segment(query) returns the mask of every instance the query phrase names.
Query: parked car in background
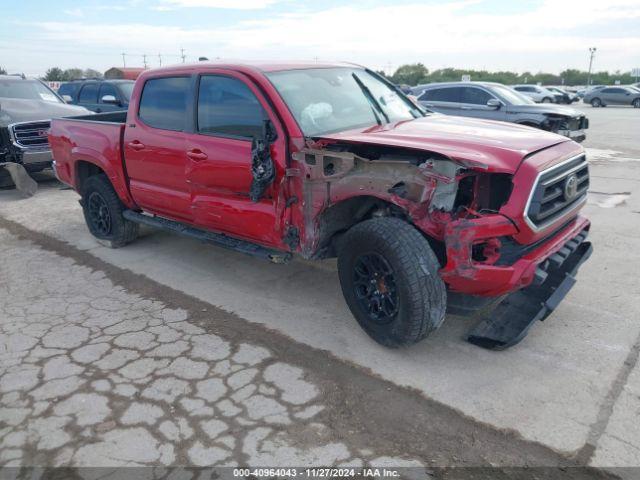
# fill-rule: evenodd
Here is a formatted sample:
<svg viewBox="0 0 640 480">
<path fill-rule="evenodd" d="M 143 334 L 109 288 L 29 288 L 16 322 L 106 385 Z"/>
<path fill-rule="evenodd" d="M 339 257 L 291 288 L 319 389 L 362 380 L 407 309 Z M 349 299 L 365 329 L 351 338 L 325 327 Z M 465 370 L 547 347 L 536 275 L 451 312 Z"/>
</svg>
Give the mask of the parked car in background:
<svg viewBox="0 0 640 480">
<path fill-rule="evenodd" d="M 636 108 L 640 108 L 640 92 L 639 92 L 633 88 L 620 86 L 614 86 L 612 87 L 605 87 L 600 89 L 596 89 L 589 92 L 584 96 L 583 101 L 592 105 L 592 107 L 604 107 L 608 105 L 624 105 L 633 106 Z"/>
<path fill-rule="evenodd" d="M 83 79 L 63 83 L 58 90 L 58 94 L 68 103 L 82 106 L 97 113 L 127 110 L 134 82 L 131 80 L 123 80 Z"/>
<path fill-rule="evenodd" d="M 574 93 L 569 92 L 558 87 L 550 86 L 545 86 L 546 89 L 556 94 L 560 95 L 559 101 L 557 103 L 567 104 L 571 104 L 575 101 L 579 101 L 578 96 Z"/>
<path fill-rule="evenodd" d="M 86 108 L 66 104 L 57 94 L 41 81 L 21 76 L 5 75 L 0 75 L 0 164 L 8 162 L 20 164 L 30 173 L 35 173 L 51 166 L 52 156 L 47 136 L 51 118 L 57 117 L 86 114 L 90 113 Z M 9 173 L 4 169 L 0 167 L 0 185 L 10 185 Z"/>
<path fill-rule="evenodd" d="M 50 135 L 58 178 L 78 191 L 89 231 L 102 242 L 116 248 L 136 239 L 139 224 L 155 226 L 275 262 L 287 262 L 294 254 L 309 259 L 337 257 L 338 274 L 346 302 L 358 322 L 375 341 L 392 348 L 419 342 L 442 325 L 446 310 L 468 313 L 504 301 L 469 334 L 468 340 L 483 347 L 502 349 L 520 341 L 534 322 L 545 319 L 575 283 L 574 275 L 593 250 L 586 238 L 591 223 L 579 213 L 586 202 L 590 174 L 583 147 L 559 135 L 507 123 L 433 114 L 412 103 L 398 88 L 373 71 L 351 64 L 283 63 L 270 64 L 200 63 L 144 71 L 137 79 L 128 111 L 53 120 Z"/>
<path fill-rule="evenodd" d="M 437 83 L 414 87 L 413 92 L 421 105 L 431 110 L 451 115 L 481 118 L 511 122 L 534 127 L 564 135 L 578 142 L 583 141 L 586 137 L 585 131 L 588 127 L 588 119 L 578 110 L 568 107 L 556 105 L 538 105 L 530 99 L 502 84 L 489 82 L 452 82 L 448 83 Z"/>
<path fill-rule="evenodd" d="M 560 103 L 561 95 L 551 91 L 543 87 L 535 85 L 516 85 L 511 88 L 517 91 L 530 98 L 537 103 Z"/>
<path fill-rule="evenodd" d="M 577 91 L 576 94 L 577 94 L 579 98 L 584 98 L 585 95 L 590 92 L 599 89 L 604 88 L 607 86 L 605 85 L 594 85 L 596 86 L 591 86 L 582 88 Z"/>
</svg>

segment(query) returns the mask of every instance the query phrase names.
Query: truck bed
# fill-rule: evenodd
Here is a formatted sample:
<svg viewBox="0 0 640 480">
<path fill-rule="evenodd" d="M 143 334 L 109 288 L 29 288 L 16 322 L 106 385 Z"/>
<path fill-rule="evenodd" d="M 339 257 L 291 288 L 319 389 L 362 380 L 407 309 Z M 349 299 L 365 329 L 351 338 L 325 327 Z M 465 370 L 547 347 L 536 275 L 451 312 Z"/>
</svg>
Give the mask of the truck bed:
<svg viewBox="0 0 640 480">
<path fill-rule="evenodd" d="M 60 118 L 52 120 L 49 135 L 49 140 L 55 161 L 56 174 L 61 181 L 74 187 L 78 186 L 77 177 L 81 171 L 78 167 L 79 162 L 88 163 L 96 166 L 106 173 L 112 181 L 118 193 L 127 196 L 126 180 L 123 176 L 123 138 L 127 112 L 110 112 L 99 114 Z"/>
</svg>

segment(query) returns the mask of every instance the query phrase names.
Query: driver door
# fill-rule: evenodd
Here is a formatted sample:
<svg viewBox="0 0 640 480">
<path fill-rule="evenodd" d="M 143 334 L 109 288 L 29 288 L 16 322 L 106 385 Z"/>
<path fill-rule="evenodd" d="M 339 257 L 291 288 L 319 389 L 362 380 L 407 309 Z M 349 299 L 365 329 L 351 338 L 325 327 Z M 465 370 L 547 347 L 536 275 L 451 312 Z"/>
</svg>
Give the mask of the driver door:
<svg viewBox="0 0 640 480">
<path fill-rule="evenodd" d="M 284 173 L 286 145 L 283 131 L 264 98 L 251 82 L 240 74 L 226 71 L 219 72 L 213 71 L 199 77 L 197 93 L 194 131 L 186 135 L 185 142 L 187 159 L 186 178 L 190 187 L 191 207 L 194 223 L 202 227 L 266 245 L 281 245 L 282 234 L 276 216 L 277 187 Z M 276 177 L 257 202 L 250 201 L 249 194 L 253 178 L 251 173 L 252 155 L 252 139 L 262 137 L 264 120 L 270 119 L 276 129 L 278 137 L 269 149 L 276 169 Z"/>
<path fill-rule="evenodd" d="M 502 121 L 506 121 L 506 112 L 503 104 L 500 108 L 487 105 L 488 100 L 498 100 L 495 96 L 483 89 L 475 86 L 462 87 L 461 98 L 461 109 L 464 116 Z"/>
</svg>

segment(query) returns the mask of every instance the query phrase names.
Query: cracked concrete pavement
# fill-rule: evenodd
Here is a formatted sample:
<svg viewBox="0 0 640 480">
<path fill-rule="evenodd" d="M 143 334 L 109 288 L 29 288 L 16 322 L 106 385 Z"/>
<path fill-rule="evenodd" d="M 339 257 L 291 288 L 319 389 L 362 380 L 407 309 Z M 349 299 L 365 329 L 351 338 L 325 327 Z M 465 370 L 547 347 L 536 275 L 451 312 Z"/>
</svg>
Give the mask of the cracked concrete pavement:
<svg viewBox="0 0 640 480">
<path fill-rule="evenodd" d="M 28 275 L 26 289 L 1 290 L 9 305 L 40 288 L 40 300 L 54 303 L 13 325 L 13 314 L 0 318 L 6 334 L 32 335 L 38 347 L 22 336 L 10 343 L 32 361 L 14 360 L 3 354 L 2 368 L 16 383 L 36 376 L 38 384 L 6 392 L 0 400 L 19 415 L 0 431 L 3 461 L 32 464 L 75 463 L 79 448 L 116 449 L 124 442 L 116 435 L 149 439 L 154 446 L 146 458 L 127 458 L 127 452 L 114 453 L 109 461 L 139 463 L 185 462 L 196 465 L 198 456 L 229 454 L 218 462 L 248 461 L 255 454 L 272 461 L 282 448 L 293 458 L 302 460 L 336 454 L 335 462 L 370 462 L 383 456 L 426 465 L 529 464 L 553 465 L 567 461 L 606 467 L 640 465 L 640 433 L 636 427 L 640 410 L 640 376 L 637 365 L 640 342 L 640 284 L 636 270 L 640 255 L 638 227 L 640 162 L 628 161 L 638 150 L 620 142 L 618 160 L 600 159 L 592 165 L 592 189 L 605 193 L 630 192 L 624 202 L 611 209 L 592 203 L 586 209 L 593 221 L 594 256 L 581 270 L 578 284 L 551 319 L 535 327 L 522 344 L 504 353 L 486 352 L 460 340 L 471 321 L 450 316 L 434 337 L 410 349 L 391 352 L 370 342 L 350 316 L 341 297 L 333 263 L 274 265 L 161 232 L 146 232 L 135 244 L 115 251 L 99 246 L 86 231 L 74 191 L 60 190 L 56 183 L 43 183 L 37 195 L 25 201 L 8 191 L 0 191 L 1 246 L 10 245 L 12 271 L 0 262 L 0 289 Z M 299 406 L 266 371 L 272 364 L 301 374 L 293 377 L 316 395 Z M 66 303 L 65 285 L 77 277 L 74 295 L 89 298 L 87 311 L 68 318 L 56 313 L 56 299 Z M 93 282 L 105 282 L 116 298 L 130 297 L 133 306 L 109 312 L 109 305 L 91 297 Z M 601 150 L 607 131 L 609 108 L 588 112 L 592 123 L 589 142 Z M 269 353 L 261 363 L 231 370 L 242 343 Z M 38 448 L 40 431 L 67 432 L 69 443 L 47 450 Z M 219 339 L 213 351 L 228 352 L 224 358 L 206 359 L 197 343 L 213 335 Z M 184 317 L 166 319 L 149 306 L 133 318 L 135 299 L 156 305 L 160 312 L 186 312 Z M 173 329 L 172 323 L 194 326 L 165 342 L 156 330 Z M 268 436 L 255 442 L 259 452 L 245 452 L 245 443 L 256 439 L 256 429 Z M 32 350 L 63 350 L 48 357 L 34 358 Z M 110 325 L 90 325 L 93 318 L 121 319 Z M 216 394 L 216 379 L 226 387 L 222 398 L 210 401 Z M 212 437 L 223 424 L 201 424 L 207 420 L 220 420 L 228 429 Z M 96 410 L 78 417 L 84 400 Z M 29 269 L 16 258 L 37 258 Z M 71 393 L 55 395 L 77 381 Z M 233 447 L 221 440 L 226 437 L 236 438 Z M 220 363 L 228 366 L 224 374 L 218 371 Z M 309 419 L 298 415 L 308 407 Z M 614 113 L 629 119 L 630 111 Z M 272 413 L 253 418 L 262 409 Z M 32 373 L 15 373 L 23 367 Z M 44 401 L 34 395 L 51 395 Z"/>
<path fill-rule="evenodd" d="M 64 243 L 0 218 L 0 299 L 0 466 L 5 467 L 36 466 L 52 467 L 193 466 L 324 466 L 328 465 L 416 467 L 443 466 L 572 466 L 576 463 L 544 447 L 477 423 L 410 390 L 402 389 L 316 350 L 144 277 L 113 266 Z"/>
</svg>

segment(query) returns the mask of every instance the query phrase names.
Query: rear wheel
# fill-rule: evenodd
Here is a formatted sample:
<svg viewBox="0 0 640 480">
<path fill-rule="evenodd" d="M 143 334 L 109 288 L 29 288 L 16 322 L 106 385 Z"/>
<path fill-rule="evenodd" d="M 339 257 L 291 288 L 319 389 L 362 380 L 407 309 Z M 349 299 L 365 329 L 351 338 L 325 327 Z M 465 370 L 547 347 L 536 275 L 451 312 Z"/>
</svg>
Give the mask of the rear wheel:
<svg viewBox="0 0 640 480">
<path fill-rule="evenodd" d="M 591 103 L 592 107 L 596 107 L 595 108 L 603 106 L 602 105 L 602 103 L 600 99 L 599 98 L 596 98 L 592 99 L 590 103 Z"/>
<path fill-rule="evenodd" d="M 640 108 L 640 98 L 638 98 L 633 101 L 633 107 L 636 108 Z"/>
<path fill-rule="evenodd" d="M 124 218 L 122 213 L 126 207 L 122 203 L 105 175 L 97 175 L 88 178 L 83 186 L 83 199 L 82 203 L 85 220 L 90 232 L 103 244 L 111 248 L 121 247 L 134 240 L 138 235 L 138 224 L 129 221 Z"/>
<path fill-rule="evenodd" d="M 545 97 L 542 99 L 542 103 L 551 103 L 552 101 L 552 99 L 548 97 Z"/>
<path fill-rule="evenodd" d="M 388 347 L 408 346 L 421 340 L 439 327 L 444 319 L 446 306 L 446 292 L 444 284 L 438 274 L 439 264 L 428 242 L 414 227 L 399 218 L 378 218 L 362 222 L 351 228 L 341 239 L 338 258 L 339 277 L 345 299 L 353 315 L 364 330 L 377 342 Z"/>
</svg>

